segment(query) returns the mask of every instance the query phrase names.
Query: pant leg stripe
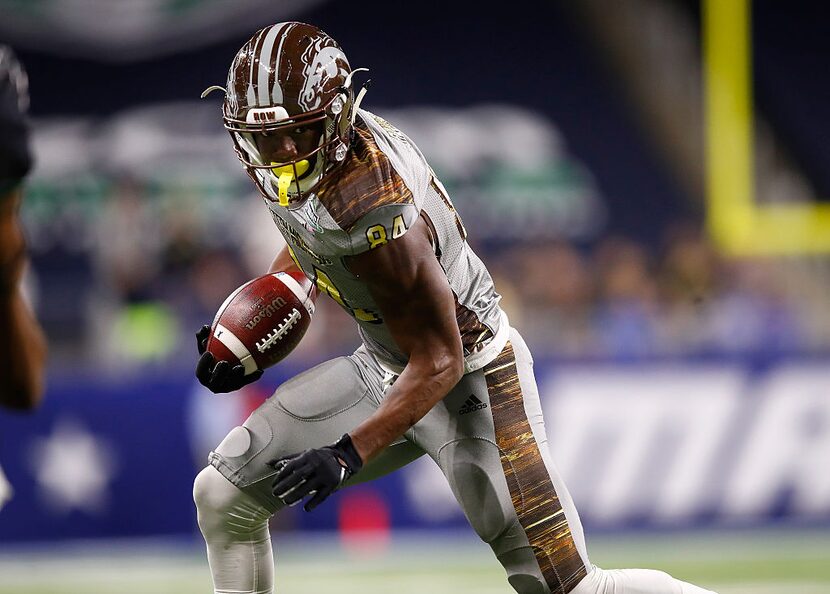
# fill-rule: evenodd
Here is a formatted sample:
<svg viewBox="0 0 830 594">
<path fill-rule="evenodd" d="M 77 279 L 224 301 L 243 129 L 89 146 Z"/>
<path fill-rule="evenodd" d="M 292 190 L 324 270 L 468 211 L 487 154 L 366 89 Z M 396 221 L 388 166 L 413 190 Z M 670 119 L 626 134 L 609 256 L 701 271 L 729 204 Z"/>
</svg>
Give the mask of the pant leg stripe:
<svg viewBox="0 0 830 594">
<path fill-rule="evenodd" d="M 501 461 L 514 508 L 533 550 L 541 571 L 552 593 L 565 594 L 571 591 L 587 573 L 574 541 L 564 512 L 546 468 L 525 412 L 513 348 L 509 341 L 498 357 L 484 368 Z"/>
</svg>

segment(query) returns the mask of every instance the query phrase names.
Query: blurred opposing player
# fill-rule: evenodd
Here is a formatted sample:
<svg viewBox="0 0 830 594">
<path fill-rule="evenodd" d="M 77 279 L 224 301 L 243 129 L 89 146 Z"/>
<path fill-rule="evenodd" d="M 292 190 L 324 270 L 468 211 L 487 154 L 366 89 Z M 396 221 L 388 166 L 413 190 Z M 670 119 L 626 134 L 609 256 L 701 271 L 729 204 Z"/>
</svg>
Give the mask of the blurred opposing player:
<svg viewBox="0 0 830 594">
<path fill-rule="evenodd" d="M 446 192 L 419 151 L 402 132 L 359 106 L 363 93 L 354 96 L 353 70 L 336 42 L 314 26 L 288 21 L 258 31 L 235 56 L 228 77 L 222 116 L 241 161 L 260 192 L 288 246 L 271 264 L 274 271 L 298 267 L 356 320 L 363 344 L 353 355 L 326 362 L 290 380 L 218 446 L 193 485 L 199 524 L 205 538 L 216 593 L 271 593 L 273 586 L 273 560 L 267 519 L 284 506 L 304 501 L 305 510 L 312 510 L 337 489 L 388 473 L 427 453 L 440 466 L 469 521 L 506 570 L 509 583 L 519 593 L 698 594 L 706 591 L 652 570 L 603 571 L 589 563 L 579 518 L 569 495 L 550 458 L 530 354 L 520 335 L 510 327 L 487 269 L 467 244 L 464 227 Z M 196 370 L 200 381 L 216 392 L 231 391 L 258 377 L 203 353 L 208 327 L 196 334 L 202 355 Z"/>
<path fill-rule="evenodd" d="M 46 345 L 42 331 L 21 293 L 20 282 L 26 263 L 25 242 L 18 215 L 22 195 L 21 185 L 32 164 L 25 113 L 28 107 L 27 79 L 24 70 L 8 47 L 0 46 L 0 361 L 0 404 L 15 409 L 31 409 L 37 405 L 43 390 L 43 368 L 45 361 Z"/>
<path fill-rule="evenodd" d="M 18 215 L 21 198 L 21 184 L 32 164 L 25 115 L 28 105 L 27 79 L 24 70 L 8 47 L 0 45 L 0 362 L 0 405 L 17 410 L 31 410 L 38 404 L 43 391 L 43 370 L 46 354 L 46 343 L 41 329 L 21 293 L 20 282 L 26 262 L 25 243 Z M 8 488 L 0 470 L 0 506 L 8 494 Z"/>
</svg>

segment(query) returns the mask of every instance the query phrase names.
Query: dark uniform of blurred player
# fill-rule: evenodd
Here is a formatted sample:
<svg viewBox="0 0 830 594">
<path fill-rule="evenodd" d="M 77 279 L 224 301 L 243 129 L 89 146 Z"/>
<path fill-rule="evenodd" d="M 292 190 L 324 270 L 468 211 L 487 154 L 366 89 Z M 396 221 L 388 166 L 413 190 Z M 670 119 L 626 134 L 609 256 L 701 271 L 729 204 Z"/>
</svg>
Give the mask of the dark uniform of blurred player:
<svg viewBox="0 0 830 594">
<path fill-rule="evenodd" d="M 239 157 L 261 194 L 289 247 L 273 262 L 272 271 L 298 267 L 356 320 L 363 344 L 353 355 L 326 362 L 289 381 L 215 449 L 193 489 L 217 593 L 271 593 L 274 570 L 267 519 L 284 506 L 303 501 L 309 511 L 336 489 L 388 473 L 427 453 L 440 467 L 471 524 L 504 566 L 510 584 L 519 593 L 703 593 L 701 589 L 650 570 L 603 571 L 590 564 L 576 510 L 550 458 L 530 354 L 520 335 L 510 326 L 486 268 L 467 244 L 464 226 L 445 191 L 419 151 L 401 131 L 358 106 L 363 93 L 353 96 L 352 69 L 337 43 L 315 27 L 289 21 L 258 31 L 237 54 L 229 71 L 223 115 Z M 207 328 L 198 333 L 201 355 L 196 376 L 213 391 L 230 391 L 259 377 L 204 353 Z"/>
<path fill-rule="evenodd" d="M 39 325 L 21 293 L 20 282 L 26 263 L 25 242 L 18 216 L 21 197 L 21 183 L 32 165 L 25 116 L 28 104 L 27 81 L 25 73 L 10 48 L 0 45 L 0 362 L 0 405 L 17 410 L 30 410 L 38 404 L 43 390 L 43 369 L 46 353 L 46 343 Z M 0 471 L 0 506 L 4 499 L 4 480 Z"/>
</svg>

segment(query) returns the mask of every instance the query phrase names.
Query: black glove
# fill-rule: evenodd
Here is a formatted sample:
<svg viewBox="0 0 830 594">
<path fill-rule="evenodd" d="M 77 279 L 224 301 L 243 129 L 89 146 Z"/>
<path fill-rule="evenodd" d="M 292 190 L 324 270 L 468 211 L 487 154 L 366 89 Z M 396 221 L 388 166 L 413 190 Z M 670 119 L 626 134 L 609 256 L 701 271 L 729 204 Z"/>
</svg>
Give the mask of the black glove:
<svg viewBox="0 0 830 594">
<path fill-rule="evenodd" d="M 258 370 L 246 376 L 244 366 L 240 364 L 233 366 L 227 361 L 216 361 L 212 354 L 205 350 L 210 333 L 210 326 L 204 325 L 196 334 L 198 351 L 201 355 L 196 367 L 195 373 L 201 384 L 208 388 L 214 393 L 225 393 L 235 391 L 246 385 L 258 380 L 263 375 L 263 370 Z"/>
<path fill-rule="evenodd" d="M 308 495 L 313 495 L 306 502 L 304 506 L 305 511 L 310 511 L 321 503 L 347 480 L 362 468 L 363 462 L 353 445 L 349 435 L 345 434 L 335 444 L 317 449 L 310 449 L 297 455 L 270 461 L 269 464 L 278 470 L 272 486 L 272 493 L 287 505 L 294 505 Z"/>
</svg>

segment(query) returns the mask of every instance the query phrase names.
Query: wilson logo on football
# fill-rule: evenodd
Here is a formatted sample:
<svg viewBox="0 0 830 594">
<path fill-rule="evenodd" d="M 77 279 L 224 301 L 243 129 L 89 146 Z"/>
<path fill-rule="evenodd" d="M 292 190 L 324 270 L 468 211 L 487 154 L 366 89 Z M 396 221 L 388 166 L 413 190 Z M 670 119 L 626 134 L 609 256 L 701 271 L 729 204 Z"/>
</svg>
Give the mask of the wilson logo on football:
<svg viewBox="0 0 830 594">
<path fill-rule="evenodd" d="M 285 306 L 286 302 L 283 298 L 278 296 L 256 314 L 245 326 L 249 330 L 253 330 L 263 319 L 270 318 L 276 313 L 278 309 Z"/>
</svg>

